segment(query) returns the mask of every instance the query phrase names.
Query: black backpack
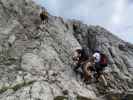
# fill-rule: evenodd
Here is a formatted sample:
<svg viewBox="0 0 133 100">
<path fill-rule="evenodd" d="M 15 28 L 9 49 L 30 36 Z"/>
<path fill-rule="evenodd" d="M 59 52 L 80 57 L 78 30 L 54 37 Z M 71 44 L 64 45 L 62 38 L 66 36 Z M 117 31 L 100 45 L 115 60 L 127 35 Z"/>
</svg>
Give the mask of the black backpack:
<svg viewBox="0 0 133 100">
<path fill-rule="evenodd" d="M 89 48 L 85 47 L 87 48 L 83 48 L 81 52 L 81 56 L 84 58 L 88 58 L 89 56 Z"/>
</svg>

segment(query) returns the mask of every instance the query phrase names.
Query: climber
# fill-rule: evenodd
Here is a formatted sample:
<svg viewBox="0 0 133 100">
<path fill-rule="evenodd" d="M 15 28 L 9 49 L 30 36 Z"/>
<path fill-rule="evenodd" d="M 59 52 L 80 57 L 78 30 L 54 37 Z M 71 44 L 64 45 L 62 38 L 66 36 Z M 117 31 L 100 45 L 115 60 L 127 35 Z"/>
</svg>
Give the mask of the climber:
<svg viewBox="0 0 133 100">
<path fill-rule="evenodd" d="M 96 74 L 94 74 L 94 77 L 96 78 L 97 82 L 99 78 L 102 74 L 105 67 L 107 66 L 108 62 L 107 56 L 105 54 L 101 53 L 99 49 L 96 49 L 93 55 L 93 56 L 95 59 L 95 68 L 94 68 L 96 72 Z"/>
<path fill-rule="evenodd" d="M 74 56 L 72 58 L 74 62 L 75 67 L 74 65 L 74 70 L 77 74 L 78 73 L 82 74 L 81 69 L 79 73 L 79 69 L 78 71 L 79 68 L 82 69 L 81 64 L 81 57 L 82 49 L 78 48 L 79 49 L 75 49 L 74 52 Z"/>
<path fill-rule="evenodd" d="M 87 84 L 91 82 L 91 79 L 93 79 L 92 74 L 92 72 L 95 70 L 93 69 L 95 64 L 95 60 L 94 57 L 89 57 L 88 61 L 87 59 L 83 66 L 83 70 L 84 74 L 83 72 L 84 76 L 84 82 Z"/>
<path fill-rule="evenodd" d="M 83 62 L 87 60 L 89 56 L 88 57 L 88 52 L 89 51 L 85 50 L 85 48 L 78 48 L 74 50 L 74 56 L 72 58 L 74 62 L 75 65 L 77 65 L 74 70 L 76 71 L 80 66 Z"/>
<path fill-rule="evenodd" d="M 48 23 L 48 13 L 45 8 L 42 7 L 40 14 L 40 18 L 42 22 L 42 24 L 44 24 Z"/>
<path fill-rule="evenodd" d="M 79 48 L 81 49 L 76 49 L 74 52 L 73 60 L 74 62 L 74 66 L 75 64 L 74 70 L 76 73 L 80 73 L 82 79 L 84 75 L 84 78 L 85 80 L 88 79 L 86 80 L 90 79 L 90 70 L 92 66 L 90 65 L 92 65 L 90 61 L 91 59 L 89 57 L 89 50 L 86 48 L 81 48 L 83 49 Z"/>
</svg>

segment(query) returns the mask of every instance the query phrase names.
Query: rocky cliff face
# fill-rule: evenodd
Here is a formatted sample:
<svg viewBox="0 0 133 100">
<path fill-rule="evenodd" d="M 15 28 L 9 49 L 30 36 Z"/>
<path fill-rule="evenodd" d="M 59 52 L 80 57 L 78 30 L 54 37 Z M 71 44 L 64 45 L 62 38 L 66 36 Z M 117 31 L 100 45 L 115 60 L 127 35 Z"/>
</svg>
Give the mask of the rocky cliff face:
<svg viewBox="0 0 133 100">
<path fill-rule="evenodd" d="M 112 34 L 103 28 L 99 26 L 88 26 L 78 21 L 70 20 L 65 22 L 62 18 L 53 16 L 49 14 L 49 21 L 46 25 L 41 24 L 39 16 L 40 7 L 30 0 L 0 0 L 0 100 L 94 100 L 106 99 L 109 100 L 121 100 L 124 93 L 126 99 L 132 98 L 133 80 L 133 64 L 132 66 L 133 58 L 133 45 L 123 41 Z M 109 75 L 108 86 L 105 87 L 102 82 L 96 83 L 91 83 L 87 85 L 76 75 L 72 68 L 73 66 L 71 57 L 75 47 L 88 47 L 91 55 L 93 49 L 97 47 L 107 54 L 109 58 L 109 68 L 108 66 Z"/>
</svg>

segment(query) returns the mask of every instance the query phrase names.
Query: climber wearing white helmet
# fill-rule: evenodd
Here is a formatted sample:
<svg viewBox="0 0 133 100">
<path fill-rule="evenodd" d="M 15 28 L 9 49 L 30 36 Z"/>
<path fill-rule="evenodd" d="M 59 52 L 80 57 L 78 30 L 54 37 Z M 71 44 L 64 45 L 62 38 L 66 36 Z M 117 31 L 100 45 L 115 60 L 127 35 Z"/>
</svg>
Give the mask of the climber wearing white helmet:
<svg viewBox="0 0 133 100">
<path fill-rule="evenodd" d="M 107 65 L 108 63 L 107 56 L 105 54 L 101 53 L 99 49 L 96 49 L 94 52 L 93 56 L 95 59 L 95 68 L 94 68 L 96 72 L 96 74 L 94 75 L 98 82 L 98 79 L 102 73 L 104 69 Z"/>
</svg>

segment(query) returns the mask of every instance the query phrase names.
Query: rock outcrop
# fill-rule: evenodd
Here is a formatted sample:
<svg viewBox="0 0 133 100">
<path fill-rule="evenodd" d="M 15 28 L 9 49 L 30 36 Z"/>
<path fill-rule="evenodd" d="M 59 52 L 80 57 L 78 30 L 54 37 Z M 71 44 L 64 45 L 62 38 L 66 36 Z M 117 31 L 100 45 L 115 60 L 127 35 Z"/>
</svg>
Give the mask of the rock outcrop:
<svg viewBox="0 0 133 100">
<path fill-rule="evenodd" d="M 39 14 L 41 8 L 32 1 L 30 0 L 0 0 L 0 100 L 94 100 L 107 99 L 107 97 L 120 98 L 120 100 L 123 98 L 131 98 L 132 95 L 133 83 L 133 45 L 122 40 L 118 38 L 108 31 L 103 28 L 99 26 L 89 26 L 84 24 L 79 21 L 70 20 L 66 21 L 59 17 L 53 16 L 49 14 L 49 20 L 47 24 L 42 24 L 40 19 Z M 108 86 L 105 87 L 102 82 L 96 83 L 91 83 L 87 85 L 78 77 L 73 70 L 73 63 L 71 58 L 74 48 L 79 47 L 88 47 L 91 54 L 94 49 L 98 47 L 109 56 L 109 65 L 108 70 L 109 75 Z M 116 100 L 115 98 L 111 100 Z M 116 96 L 114 95 L 119 94 Z"/>
</svg>

